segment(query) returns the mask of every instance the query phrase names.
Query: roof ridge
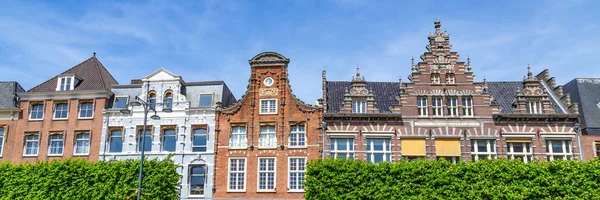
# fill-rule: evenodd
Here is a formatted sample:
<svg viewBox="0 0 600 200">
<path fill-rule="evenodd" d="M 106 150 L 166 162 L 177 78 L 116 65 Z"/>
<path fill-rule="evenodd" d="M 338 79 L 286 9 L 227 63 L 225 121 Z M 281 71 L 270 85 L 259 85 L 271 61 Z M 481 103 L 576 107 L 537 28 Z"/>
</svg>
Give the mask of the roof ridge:
<svg viewBox="0 0 600 200">
<path fill-rule="evenodd" d="M 109 70 L 99 61 L 100 60 L 96 58 L 97 64 L 99 64 L 99 68 L 100 67 L 102 68 L 97 69 L 101 72 L 100 70 L 104 70 L 110 77 L 111 79 L 115 81 L 115 84 L 119 84 L 117 80 L 113 77 Z M 112 84 L 108 84 L 107 90 L 108 89 L 109 89 L 109 91 Z M 105 84 L 107 83 L 104 83 L 104 79 L 101 77 L 102 82 Z"/>
<path fill-rule="evenodd" d="M 39 87 L 44 84 L 65 73 L 77 67 L 93 58 L 96 58 L 93 56 L 83 61 L 68 69 L 47 80 L 39 84 L 28 90 L 26 91 L 28 92 Z"/>
</svg>

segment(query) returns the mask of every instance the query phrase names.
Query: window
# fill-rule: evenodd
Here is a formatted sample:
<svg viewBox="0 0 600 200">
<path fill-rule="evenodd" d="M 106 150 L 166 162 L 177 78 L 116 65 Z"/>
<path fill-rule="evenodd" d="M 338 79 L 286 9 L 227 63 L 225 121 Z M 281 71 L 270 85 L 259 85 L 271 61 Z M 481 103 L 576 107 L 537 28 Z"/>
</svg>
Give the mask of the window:
<svg viewBox="0 0 600 200">
<path fill-rule="evenodd" d="M 455 84 L 455 75 L 451 73 L 447 74 L 446 75 L 446 83 L 449 84 Z"/>
<path fill-rule="evenodd" d="M 229 147 L 232 148 L 245 148 L 247 147 L 247 143 L 246 128 L 245 126 L 233 126 L 229 143 Z"/>
<path fill-rule="evenodd" d="M 277 100 L 275 99 L 261 99 L 260 102 L 260 114 L 276 114 L 277 112 L 277 104 L 276 106 Z"/>
<path fill-rule="evenodd" d="M 274 81 L 271 77 L 266 77 L 268 78 L 265 78 L 263 82 L 265 85 L 266 86 L 268 87 L 273 85 Z"/>
<path fill-rule="evenodd" d="M 442 99 L 441 97 L 432 97 L 432 115 L 435 116 L 443 116 Z"/>
<path fill-rule="evenodd" d="M 457 99 L 456 97 L 448 97 L 446 102 L 447 106 L 447 115 L 450 116 L 458 116 Z"/>
<path fill-rule="evenodd" d="M 440 82 L 440 74 L 436 73 L 432 73 L 431 76 L 431 83 L 435 84 L 439 84 Z"/>
<path fill-rule="evenodd" d="M 276 138 L 275 127 L 276 126 L 261 126 L 260 129 L 259 144 L 259 148 L 276 148 L 277 144 Z"/>
<path fill-rule="evenodd" d="M 542 103 L 539 101 L 528 101 L 526 105 L 526 109 L 528 114 L 542 114 L 543 112 L 542 107 Z"/>
<path fill-rule="evenodd" d="M 419 116 L 427 116 L 427 98 L 425 97 L 418 97 L 417 101 L 418 113 Z"/>
<path fill-rule="evenodd" d="M 462 107 L 463 105 L 462 111 L 464 116 L 473 116 L 473 105 L 472 98 L 470 97 L 463 97 L 462 100 Z"/>
<path fill-rule="evenodd" d="M 176 142 L 177 138 L 175 129 L 165 129 L 163 130 L 162 141 L 162 151 L 167 152 L 175 152 L 176 150 Z"/>
<path fill-rule="evenodd" d="M 571 148 L 572 150 L 571 140 L 546 140 L 546 145 L 547 161 L 557 160 L 559 159 L 568 160 L 572 159 L 572 155 Z"/>
<path fill-rule="evenodd" d="M 113 109 L 114 108 L 124 109 L 127 108 L 128 104 L 129 97 L 115 97 L 113 105 Z"/>
<path fill-rule="evenodd" d="M 163 109 L 172 109 L 173 101 L 173 97 L 172 92 L 169 91 L 165 93 L 165 97 Z"/>
<path fill-rule="evenodd" d="M 290 191 L 303 191 L 304 187 L 303 183 L 305 179 L 306 165 L 306 158 L 289 158 L 289 174 L 288 179 L 289 177 L 289 183 L 288 187 Z"/>
<path fill-rule="evenodd" d="M 258 191 L 273 191 L 275 188 L 275 158 L 258 158 L 259 160 L 258 183 Z"/>
<path fill-rule="evenodd" d="M 425 139 L 421 138 L 402 138 L 400 142 L 401 142 L 401 149 L 402 157 L 408 159 L 415 159 L 422 158 L 426 156 L 426 150 Z"/>
<path fill-rule="evenodd" d="M 32 106 L 31 104 L 30 120 L 41 120 L 43 119 L 44 111 L 44 105 L 42 104 L 33 104 Z"/>
<path fill-rule="evenodd" d="M 39 140 L 39 135 L 28 135 L 26 136 L 25 137 L 25 150 L 24 155 L 28 156 L 28 155 L 32 156 L 36 156 L 38 154 Z"/>
<path fill-rule="evenodd" d="M 72 80 L 73 81 L 74 80 L 73 77 L 64 77 L 59 79 L 60 84 L 58 90 L 61 91 L 66 91 L 73 90 L 72 86 L 73 84 Z"/>
<path fill-rule="evenodd" d="M 122 152 L 123 146 L 123 137 L 122 130 L 120 129 L 110 130 L 109 145 L 109 152 L 112 153 L 118 153 Z"/>
<path fill-rule="evenodd" d="M 596 141 L 594 142 L 595 152 L 595 157 L 600 157 L 600 141 Z"/>
<path fill-rule="evenodd" d="M 205 128 L 197 128 L 193 130 L 193 134 L 192 141 L 193 139 L 192 151 L 195 152 L 206 152 L 207 150 L 207 129 Z"/>
<path fill-rule="evenodd" d="M 350 138 L 331 138 L 330 141 L 330 157 L 335 158 L 353 159 L 354 157 L 354 139 Z"/>
<path fill-rule="evenodd" d="M 53 133 L 51 133 L 49 140 L 49 151 L 48 155 L 62 155 L 63 153 L 63 148 L 64 144 L 63 139 L 63 135 L 61 131 L 59 134 Z"/>
<path fill-rule="evenodd" d="M 189 177 L 190 183 L 190 187 L 189 192 L 190 190 L 190 195 L 197 195 L 199 196 L 204 195 L 204 191 L 206 172 L 205 167 L 204 165 L 201 165 L 197 166 L 191 166 L 190 169 Z"/>
<path fill-rule="evenodd" d="M 76 134 L 75 153 L 75 155 L 87 155 L 89 154 L 90 142 L 90 135 L 88 132 L 84 132 L 82 133 Z"/>
<path fill-rule="evenodd" d="M 228 191 L 245 191 L 245 185 L 246 163 L 246 159 L 244 158 L 230 158 L 229 163 L 229 182 Z"/>
<path fill-rule="evenodd" d="M 143 133 L 143 129 L 139 129 L 138 135 L 137 138 L 138 151 L 140 152 L 143 151 L 151 151 L 152 149 L 152 134 L 150 129 L 146 129 L 145 132 L 146 133 Z"/>
<path fill-rule="evenodd" d="M 305 147 L 306 145 L 306 141 L 305 126 L 303 125 L 293 125 L 295 126 L 291 126 L 291 132 L 289 138 L 289 146 L 292 147 Z"/>
<path fill-rule="evenodd" d="M 459 160 L 460 162 L 460 157 L 456 157 L 455 155 L 455 157 L 439 156 L 435 159 L 440 160 L 442 160 L 443 159 L 448 161 L 454 164 L 456 164 Z"/>
<path fill-rule="evenodd" d="M 149 102 L 148 102 L 152 109 L 156 109 L 156 92 L 154 91 L 150 91 L 148 95 L 149 95 L 148 100 L 149 98 Z"/>
<path fill-rule="evenodd" d="M 352 103 L 352 113 L 366 113 L 366 100 L 354 100 Z"/>
<path fill-rule="evenodd" d="M 94 106 L 93 102 L 82 102 L 81 104 L 80 102 L 79 114 L 79 118 L 93 118 Z"/>
<path fill-rule="evenodd" d="M 2 126 L 4 127 L 0 127 L 0 156 L 2 156 L 3 149 L 3 145 L 5 134 L 5 132 L 6 126 Z"/>
<path fill-rule="evenodd" d="M 213 105 L 213 94 L 200 94 L 199 100 L 200 98 L 199 106 L 202 107 L 212 107 Z"/>
<path fill-rule="evenodd" d="M 387 139 L 375 138 L 373 139 L 367 139 L 367 161 L 374 162 L 378 162 L 385 161 L 390 162 L 391 160 L 391 144 L 390 139 Z"/>
<path fill-rule="evenodd" d="M 520 159 L 527 163 L 533 160 L 533 158 L 531 142 L 511 142 L 507 141 L 508 150 L 507 155 L 509 159 Z"/>
<path fill-rule="evenodd" d="M 486 159 L 492 159 L 496 158 L 496 144 L 495 140 L 491 139 L 483 140 L 485 139 L 477 139 L 475 140 L 471 140 L 471 148 L 472 160 L 474 161 Z"/>
<path fill-rule="evenodd" d="M 66 103 L 57 103 L 56 105 L 55 103 L 54 118 L 55 119 L 67 119 L 68 117 L 68 104 Z"/>
</svg>

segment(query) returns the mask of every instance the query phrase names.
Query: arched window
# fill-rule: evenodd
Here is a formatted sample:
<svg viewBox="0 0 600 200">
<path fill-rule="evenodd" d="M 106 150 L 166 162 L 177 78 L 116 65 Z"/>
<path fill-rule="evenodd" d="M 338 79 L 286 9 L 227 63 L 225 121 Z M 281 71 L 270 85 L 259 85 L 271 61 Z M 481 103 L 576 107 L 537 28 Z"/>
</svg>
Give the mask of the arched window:
<svg viewBox="0 0 600 200">
<path fill-rule="evenodd" d="M 170 90 L 166 92 L 164 96 L 165 100 L 164 98 L 164 104 L 163 109 L 172 109 L 173 100 L 173 96 L 171 91 Z"/>
<path fill-rule="evenodd" d="M 148 102 L 152 107 L 153 108 L 155 109 L 156 107 L 156 92 L 154 91 L 150 91 L 148 95 L 149 102 Z"/>
</svg>

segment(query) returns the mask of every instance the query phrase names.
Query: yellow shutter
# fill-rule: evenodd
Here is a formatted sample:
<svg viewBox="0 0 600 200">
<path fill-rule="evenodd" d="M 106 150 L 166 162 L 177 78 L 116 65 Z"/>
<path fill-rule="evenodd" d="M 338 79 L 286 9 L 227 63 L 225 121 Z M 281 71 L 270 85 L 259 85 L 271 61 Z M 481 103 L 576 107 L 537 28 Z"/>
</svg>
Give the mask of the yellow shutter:
<svg viewBox="0 0 600 200">
<path fill-rule="evenodd" d="M 458 139 L 436 139 L 435 144 L 436 142 L 436 154 L 437 156 L 456 157 L 461 157 L 460 142 Z"/>
<path fill-rule="evenodd" d="M 528 138 L 530 139 L 524 138 L 509 138 L 511 139 L 506 139 L 506 142 L 509 143 L 531 143 L 532 141 L 532 139 Z"/>
<path fill-rule="evenodd" d="M 421 138 L 403 138 L 402 140 L 401 138 L 402 151 L 402 155 L 405 156 L 425 156 L 426 154 L 425 144 L 425 140 Z"/>
</svg>

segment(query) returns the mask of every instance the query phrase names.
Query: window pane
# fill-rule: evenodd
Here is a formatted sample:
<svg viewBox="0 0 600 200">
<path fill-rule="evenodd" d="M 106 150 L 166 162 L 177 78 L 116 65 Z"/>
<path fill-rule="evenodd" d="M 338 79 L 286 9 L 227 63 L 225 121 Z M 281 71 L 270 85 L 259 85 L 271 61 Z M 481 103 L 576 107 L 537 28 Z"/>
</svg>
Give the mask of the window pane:
<svg viewBox="0 0 600 200">
<path fill-rule="evenodd" d="M 122 152 L 123 142 L 122 133 L 120 130 L 116 130 L 111 132 L 110 143 L 109 152 L 113 153 L 118 152 Z"/>
<path fill-rule="evenodd" d="M 173 129 L 168 129 L 164 131 L 163 136 L 163 151 L 172 152 L 174 152 L 176 149 L 176 137 L 175 130 Z"/>
<path fill-rule="evenodd" d="M 348 147 L 346 146 L 347 144 L 347 139 L 337 139 L 337 150 L 349 150 L 345 147 Z"/>
<path fill-rule="evenodd" d="M 127 103 L 128 97 L 116 97 L 115 100 L 113 107 L 114 108 L 127 108 Z"/>
<path fill-rule="evenodd" d="M 478 152 L 488 152 L 487 146 L 487 142 L 484 140 L 480 140 L 482 141 L 478 141 L 477 148 L 478 146 Z"/>
<path fill-rule="evenodd" d="M 199 106 L 202 107 L 208 107 L 212 106 L 213 96 L 212 94 L 201 94 L 200 97 L 200 101 Z"/>
<path fill-rule="evenodd" d="M 521 143 L 512 143 L 514 152 L 517 153 L 521 153 L 525 152 L 523 150 L 523 144 Z"/>
</svg>

